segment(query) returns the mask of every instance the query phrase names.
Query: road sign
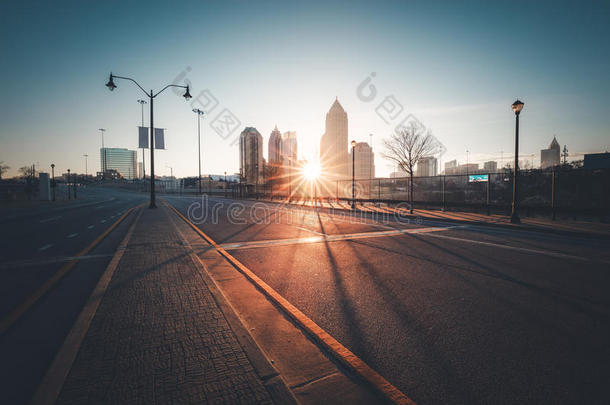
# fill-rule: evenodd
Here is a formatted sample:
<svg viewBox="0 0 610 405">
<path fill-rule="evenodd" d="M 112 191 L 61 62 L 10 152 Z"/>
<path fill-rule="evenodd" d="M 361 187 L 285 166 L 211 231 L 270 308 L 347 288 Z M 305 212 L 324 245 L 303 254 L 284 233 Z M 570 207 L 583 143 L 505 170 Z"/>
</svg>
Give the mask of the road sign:
<svg viewBox="0 0 610 405">
<path fill-rule="evenodd" d="M 488 182 L 489 180 L 489 175 L 487 174 L 476 174 L 474 175 L 469 175 L 469 177 L 468 181 L 471 182 Z"/>
</svg>

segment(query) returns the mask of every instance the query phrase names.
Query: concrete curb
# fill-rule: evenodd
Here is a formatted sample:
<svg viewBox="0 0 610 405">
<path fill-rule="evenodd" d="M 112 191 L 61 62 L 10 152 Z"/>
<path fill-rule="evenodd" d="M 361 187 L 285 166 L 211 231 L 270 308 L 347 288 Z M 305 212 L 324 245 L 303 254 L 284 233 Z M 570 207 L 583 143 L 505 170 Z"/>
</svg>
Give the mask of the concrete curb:
<svg viewBox="0 0 610 405">
<path fill-rule="evenodd" d="M 274 290 L 245 266 L 221 247 L 206 234 L 191 222 L 174 207 L 168 204 L 168 206 L 196 232 L 210 244 L 265 295 L 272 302 L 276 305 L 309 336 L 342 365 L 360 378 L 384 398 L 392 403 L 399 404 L 416 405 L 413 401 L 345 347 Z"/>
</svg>

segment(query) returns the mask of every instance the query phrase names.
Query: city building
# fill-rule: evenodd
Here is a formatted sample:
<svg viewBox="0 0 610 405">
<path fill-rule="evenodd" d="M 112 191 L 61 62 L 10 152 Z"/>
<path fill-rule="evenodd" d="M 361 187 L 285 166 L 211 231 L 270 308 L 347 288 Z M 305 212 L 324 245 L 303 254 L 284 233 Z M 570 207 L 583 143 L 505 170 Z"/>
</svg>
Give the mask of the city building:
<svg viewBox="0 0 610 405">
<path fill-rule="evenodd" d="M 281 156 L 285 164 L 287 164 L 287 160 L 289 159 L 294 162 L 297 161 L 297 151 L 298 153 L 297 145 L 297 136 L 295 131 L 288 131 L 283 134 L 281 138 Z"/>
<path fill-rule="evenodd" d="M 436 157 L 430 156 L 426 156 L 428 157 L 423 157 L 419 159 L 415 172 L 415 176 L 421 177 L 436 176 L 437 174 L 437 164 L 438 162 Z"/>
<path fill-rule="evenodd" d="M 402 171 L 394 171 L 396 172 L 391 172 L 389 176 L 391 178 L 401 178 L 408 177 L 408 175 L 406 172 Z"/>
<path fill-rule="evenodd" d="M 601 153 L 587 154 L 584 155 L 584 159 L 583 168 L 586 169 L 610 169 L 610 152 Z"/>
<path fill-rule="evenodd" d="M 271 133 L 268 143 L 268 160 L 270 164 L 275 165 L 282 165 L 282 136 L 276 125 L 274 129 Z"/>
<path fill-rule="evenodd" d="M 355 179 L 372 179 L 375 177 L 374 154 L 368 143 L 364 142 L 358 142 L 353 149 L 353 157 L 351 149 L 348 155 L 349 163 L 349 176 L 352 177 L 352 159 L 354 159 L 353 164 L 355 171 Z"/>
<path fill-rule="evenodd" d="M 484 166 L 483 167 L 486 172 L 493 173 L 497 172 L 497 169 L 498 165 L 496 161 L 486 161 L 488 162 L 484 162 Z"/>
<path fill-rule="evenodd" d="M 253 127 L 246 127 L 240 135 L 240 170 L 243 180 L 246 184 L 259 184 L 264 182 L 263 169 L 264 169 L 263 152 L 263 139 L 261 134 Z"/>
<path fill-rule="evenodd" d="M 541 169 L 544 169 L 556 166 L 560 164 L 560 146 L 558 142 L 555 137 L 554 137 L 548 149 L 544 149 L 540 151 L 541 161 Z"/>
<path fill-rule="evenodd" d="M 129 179 L 135 179 L 137 176 L 137 151 L 131 150 L 124 148 L 100 148 L 100 153 L 101 167 L 105 169 L 104 172 L 116 171 L 122 178 Z"/>
<path fill-rule="evenodd" d="M 448 175 L 452 174 L 456 174 L 455 172 L 457 169 L 457 160 L 453 160 L 445 163 L 445 174 Z"/>
<path fill-rule="evenodd" d="M 320 144 L 320 160 L 324 176 L 329 180 L 333 180 L 347 178 L 349 173 L 348 158 L 348 119 L 347 114 L 336 98 L 326 116 L 325 128 L 325 132 L 322 136 Z"/>
<path fill-rule="evenodd" d="M 143 162 L 138 162 L 138 178 L 144 178 L 144 173 Z"/>
</svg>

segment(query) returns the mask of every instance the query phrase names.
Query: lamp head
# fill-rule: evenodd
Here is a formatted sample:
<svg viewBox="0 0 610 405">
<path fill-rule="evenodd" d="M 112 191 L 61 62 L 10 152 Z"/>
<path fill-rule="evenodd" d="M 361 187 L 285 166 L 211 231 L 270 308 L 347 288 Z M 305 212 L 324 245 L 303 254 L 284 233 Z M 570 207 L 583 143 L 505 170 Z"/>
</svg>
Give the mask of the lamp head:
<svg viewBox="0 0 610 405">
<path fill-rule="evenodd" d="M 117 86 L 114 84 L 112 72 L 109 77 L 109 81 L 106 84 L 106 88 L 107 86 L 110 91 L 113 91 Z"/>
<path fill-rule="evenodd" d="M 187 84 L 186 89 L 186 91 L 183 96 L 186 100 L 188 100 L 192 97 L 189 90 L 189 86 Z"/>
<path fill-rule="evenodd" d="M 351 143 L 352 148 L 354 148 L 356 146 L 357 142 L 354 140 L 352 140 Z"/>
<path fill-rule="evenodd" d="M 512 105 L 512 110 L 518 115 L 521 111 L 523 109 L 524 103 L 519 100 L 516 100 Z"/>
<path fill-rule="evenodd" d="M 54 170 L 55 164 L 51 164 L 51 168 L 53 168 Z"/>
</svg>

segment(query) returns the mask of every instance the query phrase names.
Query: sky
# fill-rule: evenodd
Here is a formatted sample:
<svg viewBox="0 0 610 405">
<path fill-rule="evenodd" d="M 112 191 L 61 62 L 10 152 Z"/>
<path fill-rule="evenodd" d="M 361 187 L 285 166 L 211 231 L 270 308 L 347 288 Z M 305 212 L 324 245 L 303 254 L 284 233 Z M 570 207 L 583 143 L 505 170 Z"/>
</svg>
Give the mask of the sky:
<svg viewBox="0 0 610 405">
<path fill-rule="evenodd" d="M 39 171 L 49 171 L 50 163 L 56 163 L 56 173 L 86 171 L 84 154 L 88 154 L 88 173 L 99 170 L 100 128 L 105 128 L 105 146 L 135 149 L 142 111 L 136 100 L 147 96 L 131 82 L 116 80 L 117 89 L 111 93 L 105 86 L 109 73 L 134 78 L 144 89 L 158 91 L 168 84 L 190 84 L 193 99 L 185 102 L 180 91 L 167 90 L 154 99 L 154 125 L 166 129 L 166 149 L 155 153 L 156 175 L 190 176 L 197 174 L 197 117 L 192 108 L 209 110 L 202 121 L 202 173 L 234 173 L 239 170 L 237 136 L 245 126 L 257 127 L 266 144 L 275 125 L 282 131 L 297 131 L 300 158 L 313 159 L 318 152 L 326 113 L 337 96 L 348 114 L 350 140 L 373 142 L 377 175 L 386 175 L 394 169 L 382 158 L 383 142 L 404 117 L 416 117 L 447 149 L 440 162 L 456 159 L 461 163 L 494 160 L 507 163 L 514 150 L 514 115 L 509 106 L 518 98 L 526 104 L 520 118 L 520 156 L 539 165 L 539 150 L 548 147 L 555 134 L 561 146 L 567 145 L 571 159 L 582 158 L 583 153 L 610 151 L 610 23 L 610 2 L 535 2 L 365 1 L 338 2 L 330 0 L 319 2 L 264 1 L 260 2 L 217 1 L 170 2 L 66 1 L 60 2 L 37 1 L 3 2 L 0 6 L 0 75 L 5 80 L 0 98 L 0 160 L 10 166 L 9 177 L 21 166 L 36 164 Z M 382 115 L 391 101 L 400 115 Z M 229 113 L 236 125 L 221 126 Z M 149 125 L 149 104 L 145 105 L 144 125 Z"/>
</svg>

